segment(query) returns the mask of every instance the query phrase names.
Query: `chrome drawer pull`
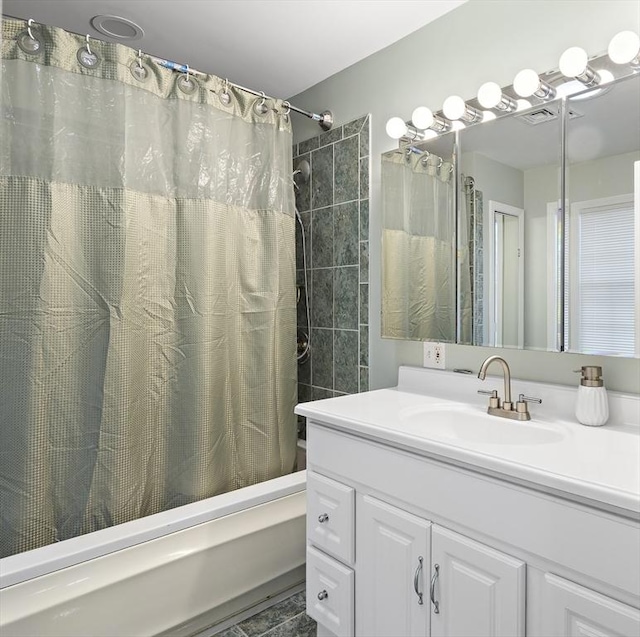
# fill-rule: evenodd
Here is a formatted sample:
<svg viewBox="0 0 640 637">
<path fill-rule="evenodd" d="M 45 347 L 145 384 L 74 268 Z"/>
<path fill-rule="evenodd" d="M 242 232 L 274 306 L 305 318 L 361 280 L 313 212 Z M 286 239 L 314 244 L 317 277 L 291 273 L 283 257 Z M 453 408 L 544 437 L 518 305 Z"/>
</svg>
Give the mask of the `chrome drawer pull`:
<svg viewBox="0 0 640 637">
<path fill-rule="evenodd" d="M 419 589 L 419 582 L 423 567 L 423 558 L 421 555 L 418 559 L 419 563 L 416 569 L 414 577 L 414 588 L 415 592 L 418 597 L 418 604 L 423 606 L 423 593 Z"/>
<path fill-rule="evenodd" d="M 321 524 L 329 521 L 329 515 L 326 513 L 322 513 L 318 518 L 319 523 L 321 523 Z"/>
<path fill-rule="evenodd" d="M 439 575 L 439 565 L 435 563 L 434 567 L 435 571 L 431 580 L 430 593 L 430 597 L 431 601 L 434 606 L 434 613 L 439 615 L 439 603 L 435 599 L 435 589 L 436 581 Z"/>
<path fill-rule="evenodd" d="M 320 601 L 322 601 L 328 598 L 328 593 L 326 590 L 322 590 L 317 596 Z"/>
</svg>

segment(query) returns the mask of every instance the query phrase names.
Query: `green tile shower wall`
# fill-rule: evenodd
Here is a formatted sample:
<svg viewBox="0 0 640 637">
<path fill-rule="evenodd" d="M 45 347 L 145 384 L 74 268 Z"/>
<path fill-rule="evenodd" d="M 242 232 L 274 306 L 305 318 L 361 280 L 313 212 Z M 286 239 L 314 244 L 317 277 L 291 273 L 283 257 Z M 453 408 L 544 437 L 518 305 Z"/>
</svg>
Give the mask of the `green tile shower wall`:
<svg viewBox="0 0 640 637">
<path fill-rule="evenodd" d="M 296 194 L 296 203 L 305 227 L 307 247 L 307 283 L 309 295 L 312 351 L 310 359 L 298 368 L 298 397 L 300 402 L 368 390 L 369 378 L 368 360 L 369 242 L 369 115 L 294 145 L 294 170 L 303 159 L 311 164 L 311 178 Z M 304 277 L 301 234 L 298 227 L 296 247 L 297 284 L 304 287 Z M 298 328 L 306 331 L 306 309 L 304 293 L 302 288 L 297 316 Z"/>
</svg>

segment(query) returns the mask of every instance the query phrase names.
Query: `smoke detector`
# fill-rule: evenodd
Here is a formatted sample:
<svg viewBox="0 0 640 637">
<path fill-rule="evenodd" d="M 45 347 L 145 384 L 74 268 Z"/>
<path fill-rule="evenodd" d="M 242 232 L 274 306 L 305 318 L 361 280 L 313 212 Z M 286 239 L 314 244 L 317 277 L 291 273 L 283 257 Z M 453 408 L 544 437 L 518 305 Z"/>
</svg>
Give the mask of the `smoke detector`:
<svg viewBox="0 0 640 637">
<path fill-rule="evenodd" d="M 134 22 L 128 19 L 119 16 L 111 15 L 98 15 L 91 18 L 90 23 L 95 30 L 104 35 L 119 41 L 133 41 L 141 39 L 144 35 L 144 30 Z"/>
</svg>

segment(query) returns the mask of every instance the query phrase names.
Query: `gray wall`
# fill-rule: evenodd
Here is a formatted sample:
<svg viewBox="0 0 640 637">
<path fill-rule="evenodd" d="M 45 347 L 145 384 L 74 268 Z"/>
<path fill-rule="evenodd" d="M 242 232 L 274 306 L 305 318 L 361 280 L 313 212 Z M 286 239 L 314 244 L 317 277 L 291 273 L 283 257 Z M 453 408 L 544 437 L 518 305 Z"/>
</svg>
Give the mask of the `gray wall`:
<svg viewBox="0 0 640 637">
<path fill-rule="evenodd" d="M 370 256 L 371 275 L 370 294 L 370 384 L 372 388 L 394 385 L 397 379 L 397 367 L 401 364 L 422 364 L 422 345 L 418 343 L 388 341 L 380 338 L 380 154 L 395 147 L 395 142 L 384 133 L 387 118 L 396 115 L 408 119 L 413 109 L 420 103 L 438 111 L 445 98 L 454 93 L 470 99 L 484 81 L 492 80 L 501 85 L 510 85 L 519 69 L 530 67 L 542 72 L 556 68 L 560 54 L 569 46 L 582 45 L 591 55 L 605 51 L 612 36 L 620 30 L 640 30 L 640 4 L 635 0 L 494 0 L 472 0 L 400 41 L 348 68 L 291 99 L 295 105 L 317 112 L 330 107 L 339 124 L 355 119 L 363 112 L 371 112 L 371 145 Z M 493 353 L 503 353 L 511 365 L 513 374 L 517 377 L 576 385 L 576 379 L 571 370 L 582 364 L 602 364 L 608 388 L 639 392 L 640 361 L 635 360 L 447 345 L 446 368 L 461 367 L 477 369 L 484 358 Z M 300 117 L 295 117 L 295 142 L 317 135 L 317 125 Z"/>
</svg>

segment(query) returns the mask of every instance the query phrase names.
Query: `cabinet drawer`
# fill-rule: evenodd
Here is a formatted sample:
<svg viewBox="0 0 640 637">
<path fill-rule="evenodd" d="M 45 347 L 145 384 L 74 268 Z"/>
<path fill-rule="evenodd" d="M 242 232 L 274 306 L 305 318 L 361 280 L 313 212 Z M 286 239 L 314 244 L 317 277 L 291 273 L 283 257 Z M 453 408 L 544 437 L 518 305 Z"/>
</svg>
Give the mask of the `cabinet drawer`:
<svg viewBox="0 0 640 637">
<path fill-rule="evenodd" d="M 352 637 L 354 633 L 354 574 L 353 570 L 341 564 L 332 558 L 309 546 L 307 550 L 306 577 L 306 598 L 307 614 L 338 637 Z"/>
<path fill-rule="evenodd" d="M 354 489 L 314 472 L 308 472 L 307 479 L 307 535 L 311 543 L 344 562 L 348 564 L 354 564 L 354 502 L 355 498 Z"/>
</svg>

